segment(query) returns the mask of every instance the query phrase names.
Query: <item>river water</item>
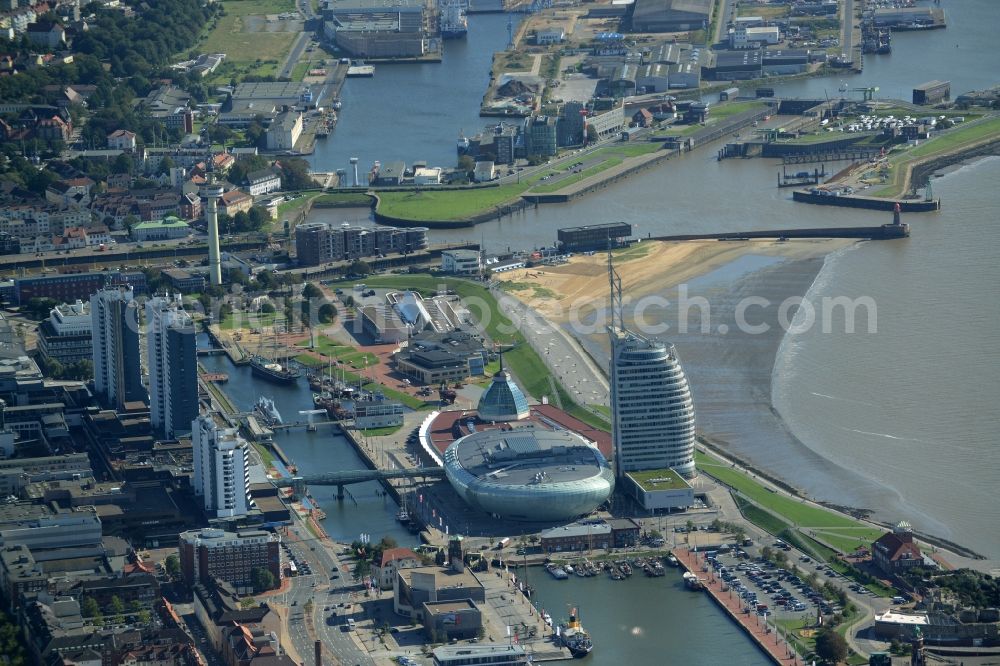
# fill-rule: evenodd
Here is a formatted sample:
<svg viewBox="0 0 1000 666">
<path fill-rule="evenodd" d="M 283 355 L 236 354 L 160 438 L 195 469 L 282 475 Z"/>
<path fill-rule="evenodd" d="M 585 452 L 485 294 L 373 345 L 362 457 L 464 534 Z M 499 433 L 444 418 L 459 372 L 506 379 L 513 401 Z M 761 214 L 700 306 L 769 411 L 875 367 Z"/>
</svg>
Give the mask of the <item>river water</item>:
<svg viewBox="0 0 1000 666">
<path fill-rule="evenodd" d="M 914 233 L 910 239 L 891 243 L 861 243 L 827 258 L 809 292 L 810 298 L 871 296 L 877 306 L 877 334 L 847 334 L 841 327 L 824 334 L 819 328 L 780 341 L 769 386 L 775 408 L 801 455 L 785 456 L 769 449 L 768 430 L 749 422 L 747 436 L 734 442 L 734 448 L 821 499 L 877 510 L 887 520 L 906 519 L 921 529 L 963 543 L 991 557 L 1000 557 L 1000 513 L 986 494 L 1000 482 L 999 423 L 994 406 L 1000 401 L 1000 382 L 995 378 L 1000 318 L 992 293 L 997 283 L 1000 239 L 992 212 L 1000 202 L 994 183 L 1000 182 L 1000 160 L 985 159 L 934 181 L 935 194 L 945 201 L 940 213 L 907 216 Z M 775 228 L 873 225 L 889 221 L 885 213 L 798 205 L 774 185 L 779 165 L 766 160 L 717 161 L 711 145 L 570 204 L 545 206 L 469 229 L 432 232 L 433 241 L 482 241 L 490 252 L 552 245 L 559 227 L 619 220 L 634 224 L 637 236 Z M 503 48 L 507 36 L 504 16 L 473 16 L 468 43 L 449 44 L 443 64 L 380 69 L 374 80 L 347 82 L 342 124 L 312 160 L 317 171 L 338 168 L 351 151 L 361 151 L 362 160 L 423 159 L 445 165 L 453 163 L 456 131 L 486 124 L 474 117 L 486 82 L 490 51 Z M 853 87 L 879 86 L 879 96 L 908 99 L 912 86 L 933 78 L 951 80 L 953 95 L 995 84 L 1000 58 L 995 42 L 1000 16 L 992 0 L 946 3 L 947 30 L 894 34 L 892 56 L 866 56 L 864 73 L 853 77 L 808 79 L 777 85 L 778 95 L 818 98 L 837 95 L 841 82 Z M 315 219 L 356 219 L 367 211 L 317 211 Z M 355 112 L 348 100 L 355 94 L 366 101 L 363 112 Z M 706 348 L 681 351 L 681 358 L 706 354 Z M 692 377 L 695 397 L 708 390 Z"/>
</svg>

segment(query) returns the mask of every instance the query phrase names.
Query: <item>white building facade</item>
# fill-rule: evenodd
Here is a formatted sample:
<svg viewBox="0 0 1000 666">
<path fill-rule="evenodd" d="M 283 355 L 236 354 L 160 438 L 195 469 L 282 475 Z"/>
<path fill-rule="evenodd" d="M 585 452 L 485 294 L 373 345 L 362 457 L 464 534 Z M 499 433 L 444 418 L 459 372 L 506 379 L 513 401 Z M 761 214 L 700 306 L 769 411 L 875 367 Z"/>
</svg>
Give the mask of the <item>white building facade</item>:
<svg viewBox="0 0 1000 666">
<path fill-rule="evenodd" d="M 238 434 L 237 429 L 220 426 L 211 413 L 201 415 L 192 422 L 192 442 L 194 462 L 194 486 L 196 495 L 202 498 L 204 510 L 218 517 L 231 517 L 244 515 L 250 510 L 249 489 L 249 454 L 247 442 Z"/>
<path fill-rule="evenodd" d="M 656 340 L 651 340 L 626 330 L 614 329 L 611 335 L 613 348 L 612 383 L 613 435 L 616 473 L 620 476 L 629 471 L 670 468 L 687 478 L 695 476 L 694 454 L 695 444 L 695 415 L 690 389 L 674 347 Z"/>
</svg>

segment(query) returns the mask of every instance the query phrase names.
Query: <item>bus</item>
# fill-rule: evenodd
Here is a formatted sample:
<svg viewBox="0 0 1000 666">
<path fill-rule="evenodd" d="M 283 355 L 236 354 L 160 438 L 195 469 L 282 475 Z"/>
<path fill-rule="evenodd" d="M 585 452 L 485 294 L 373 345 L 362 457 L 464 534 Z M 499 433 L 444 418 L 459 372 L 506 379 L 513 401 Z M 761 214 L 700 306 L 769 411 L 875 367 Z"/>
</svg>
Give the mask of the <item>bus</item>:
<svg viewBox="0 0 1000 666">
<path fill-rule="evenodd" d="M 503 537 L 497 544 L 496 549 L 501 550 L 506 547 L 510 543 L 511 539 L 508 537 Z"/>
<path fill-rule="evenodd" d="M 286 569 L 286 573 L 288 577 L 296 577 L 298 574 L 298 569 L 294 561 L 289 561 Z"/>
</svg>

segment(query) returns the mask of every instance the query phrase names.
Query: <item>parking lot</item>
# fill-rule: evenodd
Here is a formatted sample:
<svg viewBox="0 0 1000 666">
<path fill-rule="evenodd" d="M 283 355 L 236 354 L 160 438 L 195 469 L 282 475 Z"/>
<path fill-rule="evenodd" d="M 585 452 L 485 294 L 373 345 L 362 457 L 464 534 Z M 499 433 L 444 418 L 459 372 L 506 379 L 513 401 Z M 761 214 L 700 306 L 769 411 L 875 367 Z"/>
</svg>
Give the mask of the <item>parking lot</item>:
<svg viewBox="0 0 1000 666">
<path fill-rule="evenodd" d="M 752 558 L 748 552 L 724 546 L 718 551 L 710 551 L 705 554 L 707 566 L 728 585 L 729 589 L 740 596 L 746 608 L 760 615 L 770 615 L 778 619 L 801 617 L 804 613 L 814 617 L 819 612 L 826 616 L 831 616 L 841 611 L 841 607 L 836 601 L 824 596 L 822 588 L 823 582 L 836 580 L 840 577 L 825 565 L 815 562 L 803 555 L 797 562 L 789 561 L 786 569 L 760 557 Z M 815 573 L 816 579 L 812 586 L 808 583 L 809 573 Z M 796 576 L 791 570 L 794 563 L 801 572 Z M 784 550 L 780 545 L 776 541 L 774 548 Z"/>
</svg>

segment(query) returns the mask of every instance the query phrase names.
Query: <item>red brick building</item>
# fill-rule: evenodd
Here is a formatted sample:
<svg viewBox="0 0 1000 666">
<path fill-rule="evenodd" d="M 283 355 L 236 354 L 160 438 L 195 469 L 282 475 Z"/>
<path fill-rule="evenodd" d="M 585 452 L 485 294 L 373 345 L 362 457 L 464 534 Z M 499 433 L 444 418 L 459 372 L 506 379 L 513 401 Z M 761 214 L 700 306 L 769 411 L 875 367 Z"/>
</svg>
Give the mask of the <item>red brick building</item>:
<svg viewBox="0 0 1000 666">
<path fill-rule="evenodd" d="M 897 575 L 912 567 L 922 565 L 925 561 L 919 548 L 913 541 L 911 526 L 905 521 L 901 521 L 894 527 L 892 532 L 885 534 L 872 544 L 872 556 L 873 564 L 887 575 Z"/>
<path fill-rule="evenodd" d="M 251 592 L 253 587 L 253 570 L 260 568 L 268 569 L 276 582 L 281 579 L 279 541 L 275 533 L 259 530 L 228 532 L 220 529 L 207 528 L 199 530 L 192 530 L 180 534 L 179 552 L 182 574 L 189 587 L 201 582 L 207 582 L 214 577 L 229 583 L 240 593 Z"/>
</svg>

